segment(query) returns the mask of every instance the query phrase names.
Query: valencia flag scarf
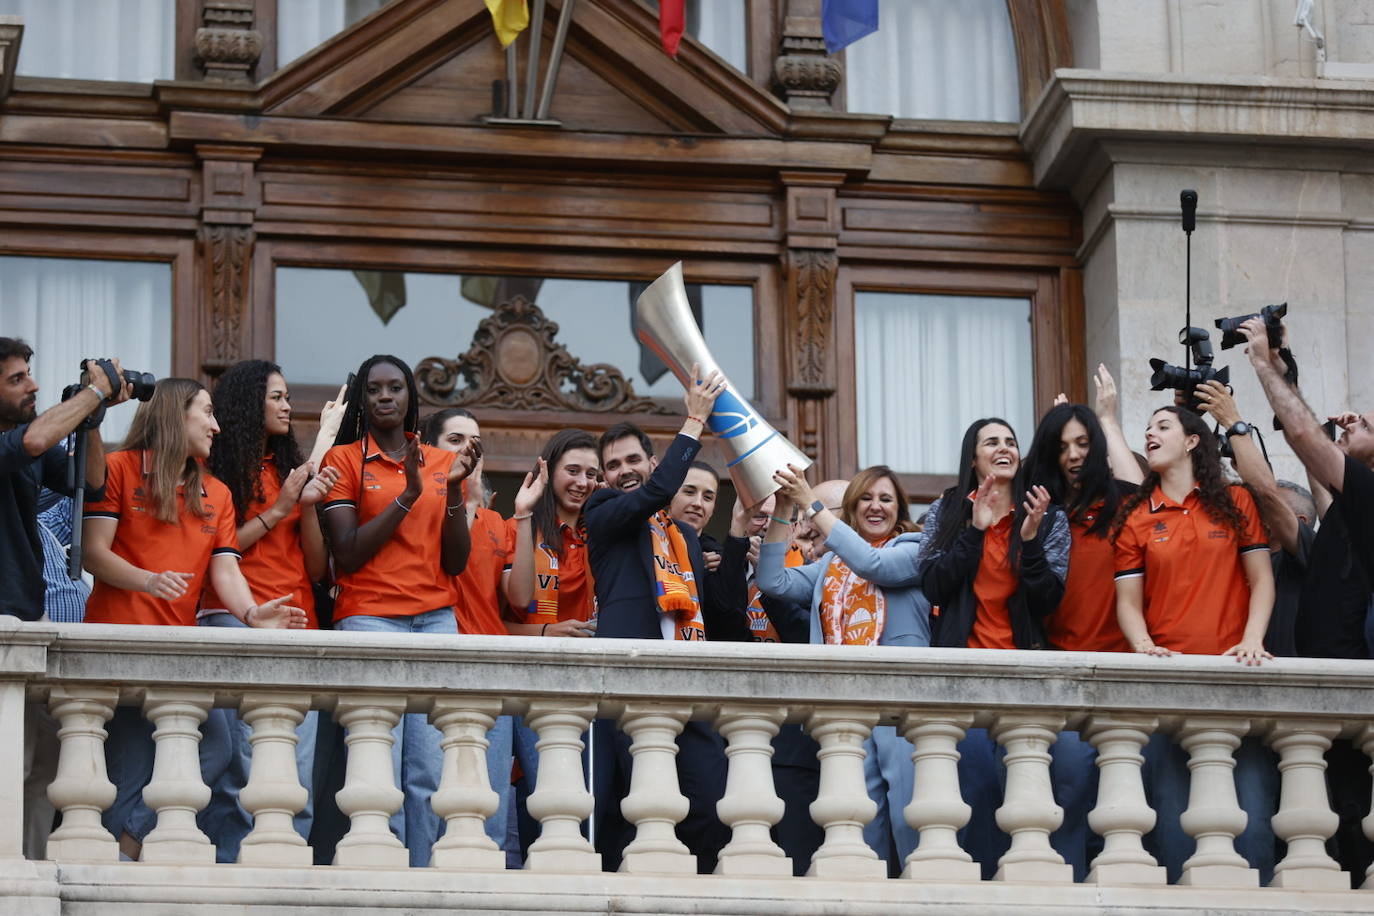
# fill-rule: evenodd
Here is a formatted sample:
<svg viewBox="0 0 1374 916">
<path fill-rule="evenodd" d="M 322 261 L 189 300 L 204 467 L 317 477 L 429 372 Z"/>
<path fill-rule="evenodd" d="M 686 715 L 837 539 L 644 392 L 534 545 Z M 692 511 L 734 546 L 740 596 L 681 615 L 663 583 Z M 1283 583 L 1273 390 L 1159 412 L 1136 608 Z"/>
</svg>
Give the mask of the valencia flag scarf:
<svg viewBox="0 0 1374 916">
<path fill-rule="evenodd" d="M 822 590 L 821 625 L 825 644 L 862 645 L 877 645 L 885 624 L 885 595 L 869 581 L 860 577 L 851 570 L 838 555 L 833 554 L 824 574 Z M 892 538 L 888 538 L 873 546 L 882 547 Z"/>
<path fill-rule="evenodd" d="M 697 587 L 685 539 L 666 511 L 660 510 L 649 521 L 655 573 L 657 606 L 660 611 L 671 616 L 675 621 L 674 640 L 705 640 L 705 633 Z"/>
</svg>

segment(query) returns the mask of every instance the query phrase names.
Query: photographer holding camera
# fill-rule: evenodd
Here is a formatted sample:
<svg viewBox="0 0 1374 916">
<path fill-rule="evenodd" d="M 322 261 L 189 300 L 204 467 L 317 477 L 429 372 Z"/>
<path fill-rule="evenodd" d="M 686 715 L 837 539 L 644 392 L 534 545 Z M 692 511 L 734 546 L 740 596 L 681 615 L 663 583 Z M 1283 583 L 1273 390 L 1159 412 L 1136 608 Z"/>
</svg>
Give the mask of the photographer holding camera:
<svg viewBox="0 0 1374 916">
<path fill-rule="evenodd" d="M 1325 568 L 1310 570 L 1300 603 L 1297 639 L 1298 654 L 1322 657 L 1369 658 L 1371 653 L 1364 636 L 1367 608 L 1374 579 L 1374 412 L 1362 414 L 1346 413 L 1333 418 L 1344 433 L 1334 442 L 1286 375 L 1288 367 L 1270 332 L 1273 322 L 1257 317 L 1244 321 L 1238 330 L 1249 342 L 1247 354 L 1285 436 L 1314 484 L 1330 492 L 1331 504 L 1322 515 L 1311 557 Z M 1286 330 L 1280 331 L 1279 343 L 1286 341 Z"/>
<path fill-rule="evenodd" d="M 0 337 L 0 580 L 8 585 L 0 594 L 0 613 L 31 621 L 43 618 L 44 579 L 42 546 L 37 526 L 39 484 L 65 495 L 73 494 L 68 480 L 66 438 L 104 405 L 121 403 L 129 398 L 132 388 L 127 381 L 115 387 L 109 373 L 95 360 L 85 361 L 82 377 L 84 389 L 39 415 L 36 409 L 38 386 L 29 369 L 33 350 L 23 340 Z M 106 472 L 104 453 L 97 429 L 90 429 L 84 476 L 93 492 L 103 488 Z M 112 361 L 114 379 L 123 379 L 117 359 Z"/>
<path fill-rule="evenodd" d="M 123 402 L 129 395 L 129 384 L 116 386 L 109 375 L 93 360 L 85 362 L 82 380 L 88 387 L 39 415 L 36 408 L 37 385 L 30 371 L 31 348 L 22 340 L 0 336 L 0 583 L 0 613 L 28 621 L 44 620 L 44 554 L 38 526 L 38 501 L 40 485 L 70 496 L 72 491 L 67 472 L 68 458 L 64 440 L 103 405 Z M 25 853 L 32 858 L 42 858 L 55 811 L 46 798 L 46 786 L 55 774 L 57 748 L 54 724 L 38 703 L 26 708 L 24 749 Z M 92 428 L 86 458 L 86 478 L 95 490 L 103 487 L 106 469 L 98 432 Z M 114 379 L 122 378 L 114 361 Z"/>
</svg>

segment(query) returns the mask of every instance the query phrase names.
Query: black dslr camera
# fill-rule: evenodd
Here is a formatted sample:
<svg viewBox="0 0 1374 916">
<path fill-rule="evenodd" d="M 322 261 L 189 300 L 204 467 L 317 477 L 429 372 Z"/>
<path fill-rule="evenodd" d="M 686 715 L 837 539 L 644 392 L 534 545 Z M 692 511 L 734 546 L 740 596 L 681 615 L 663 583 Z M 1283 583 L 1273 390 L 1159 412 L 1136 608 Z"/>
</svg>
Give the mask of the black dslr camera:
<svg viewBox="0 0 1374 916">
<path fill-rule="evenodd" d="M 156 383 L 154 374 L 125 369 L 121 374 L 117 372 L 109 359 L 92 359 L 105 373 L 111 385 L 112 390 L 117 391 L 126 382 L 132 386 L 132 398 L 146 403 L 153 395 Z M 106 404 L 102 403 L 83 423 L 81 427 L 89 429 L 97 427 L 103 418 Z M 88 379 L 81 383 L 68 386 L 63 391 L 62 400 L 70 399 L 86 388 Z M 84 379 L 86 360 L 78 367 Z"/>
<path fill-rule="evenodd" d="M 1153 391 L 1178 390 L 1184 392 L 1188 409 L 1198 412 L 1200 405 L 1194 392 L 1197 385 L 1214 380 L 1229 385 L 1229 366 L 1216 369 L 1212 365 L 1214 356 L 1209 333 L 1205 328 L 1189 327 L 1180 331 L 1180 342 L 1190 348 L 1195 368 L 1188 369 L 1169 364 L 1160 359 L 1154 358 L 1148 360 L 1153 371 L 1150 382 Z"/>
<path fill-rule="evenodd" d="M 1259 317 L 1263 318 L 1268 335 L 1268 341 L 1270 349 L 1278 349 L 1282 347 L 1282 338 L 1283 334 L 1282 321 L 1287 312 L 1287 302 L 1278 304 L 1265 306 L 1259 312 L 1233 317 L 1215 319 L 1215 326 L 1223 332 L 1220 344 L 1221 349 L 1229 349 L 1247 341 L 1239 331 L 1240 325 L 1252 318 Z"/>
</svg>

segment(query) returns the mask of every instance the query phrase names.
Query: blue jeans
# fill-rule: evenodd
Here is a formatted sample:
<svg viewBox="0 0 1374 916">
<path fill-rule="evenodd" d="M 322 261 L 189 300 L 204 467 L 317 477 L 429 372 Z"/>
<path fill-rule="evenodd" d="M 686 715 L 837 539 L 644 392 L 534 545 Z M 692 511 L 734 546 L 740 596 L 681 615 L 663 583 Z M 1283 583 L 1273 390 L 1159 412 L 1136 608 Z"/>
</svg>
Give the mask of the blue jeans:
<svg viewBox="0 0 1374 916">
<path fill-rule="evenodd" d="M 1099 777 L 1095 748 L 1076 731 L 1063 731 L 1050 749 L 1050 774 L 1054 798 L 1063 810 L 1063 824 L 1050 835 L 1051 845 L 1074 870 L 1074 880 L 1081 883 L 1087 875 L 1087 864 L 1101 848 L 1101 841 L 1090 831 L 1087 819 L 1097 797 Z"/>
<path fill-rule="evenodd" d="M 117 838 L 125 832 L 141 843 L 156 824 L 156 814 L 142 801 L 142 791 L 151 780 L 155 753 L 154 728 L 136 707 L 119 707 L 106 726 L 108 734 L 105 749 L 108 776 L 116 788 L 116 799 L 102 816 L 102 824 Z M 237 768 L 233 736 L 239 725 L 230 710 L 212 708 L 202 726 L 199 750 L 202 778 L 212 789 L 211 802 L 197 814 L 197 823 L 215 845 L 217 862 L 234 862 L 237 858 L 239 844 L 248 831 L 250 822 L 235 798 L 227 801 L 222 794 L 223 785 L 242 781 Z"/>
<path fill-rule="evenodd" d="M 920 834 L 905 821 L 904 809 L 912 800 L 914 780 L 913 746 L 891 726 L 876 726 L 864 744 L 866 755 L 864 763 L 867 795 L 878 805 L 875 817 L 863 828 L 864 840 L 888 864 L 891 877 L 900 874 L 906 858 L 917 846 Z"/>
<path fill-rule="evenodd" d="M 403 808 L 390 818 L 391 831 L 409 848 L 411 867 L 429 866 L 434 844 L 442 832 L 442 821 L 432 808 L 430 798 L 438 787 L 442 769 L 441 733 L 422 714 L 405 714 L 393 731 L 393 777 L 404 793 Z M 337 630 L 366 632 L 457 634 L 457 627 L 453 609 L 448 607 L 409 616 L 392 617 L 350 616 L 335 621 Z"/>
<path fill-rule="evenodd" d="M 492 789 L 497 792 L 499 801 L 497 810 L 485 823 L 485 832 L 507 855 L 507 867 L 519 868 L 521 864 L 518 835 L 514 822 L 513 802 L 515 793 L 511 778 L 514 731 L 514 716 L 499 716 L 488 733 L 487 765 L 489 781 Z"/>
<path fill-rule="evenodd" d="M 1156 732 L 1144 748 L 1144 778 L 1147 797 L 1157 816 L 1155 829 L 1146 837 L 1146 847 L 1167 870 L 1169 882 L 1177 882 L 1184 862 L 1195 850 L 1195 840 L 1184 831 L 1178 820 L 1188 805 L 1190 789 L 1189 754 L 1166 735 Z M 1257 738 L 1244 737 L 1235 752 L 1236 766 L 1234 772 L 1238 800 L 1247 817 L 1246 827 L 1235 842 L 1236 851 L 1260 874 L 1261 886 L 1267 885 L 1272 877 L 1276 858 L 1275 839 L 1270 822 L 1276 810 L 1280 784 L 1276 755 Z"/>
</svg>

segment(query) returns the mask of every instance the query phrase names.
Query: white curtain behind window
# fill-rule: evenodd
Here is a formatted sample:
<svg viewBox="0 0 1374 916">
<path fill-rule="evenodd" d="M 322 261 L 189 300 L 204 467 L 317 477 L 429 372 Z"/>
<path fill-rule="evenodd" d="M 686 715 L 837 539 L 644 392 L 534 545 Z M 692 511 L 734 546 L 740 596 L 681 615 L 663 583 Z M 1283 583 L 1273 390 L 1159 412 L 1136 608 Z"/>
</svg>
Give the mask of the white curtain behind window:
<svg viewBox="0 0 1374 916">
<path fill-rule="evenodd" d="M 745 4 L 739 0 L 695 0 L 695 11 L 688 7 L 689 27 L 695 18 L 696 30 L 693 34 L 699 41 L 741 72 L 747 72 L 747 28 L 745 14 Z"/>
<path fill-rule="evenodd" d="M 386 4 L 390 0 L 286 0 L 278 3 L 277 46 L 278 67 L 283 67 L 310 51 L 354 23 L 366 17 Z"/>
<path fill-rule="evenodd" d="M 999 416 L 1011 423 L 1024 449 L 1033 433 L 1033 373 L 1028 299 L 858 292 L 855 299 L 856 381 L 860 465 L 886 464 L 903 473 L 955 474 L 964 427 L 979 417 Z"/>
<path fill-rule="evenodd" d="M 848 111 L 890 114 L 903 118 L 1015 122 L 1020 120 L 1019 73 L 1006 0 L 885 0 L 880 5 L 879 30 L 849 46 L 846 51 L 846 88 Z"/>
<path fill-rule="evenodd" d="M 14 257 L 0 257 L 0 335 L 24 338 L 35 351 L 31 369 L 39 385 L 38 408 L 40 412 L 59 402 L 63 387 L 76 381 L 82 358 L 117 357 L 125 368 L 166 376 L 171 370 L 171 267 L 164 263 L 100 261 Z M 135 405 L 122 405 L 109 411 L 101 432 L 107 443 L 123 439 L 132 419 Z"/>
<path fill-rule="evenodd" d="M 17 75 L 81 79 L 147 82 L 174 77 L 174 0 L 0 0 L 0 14 L 22 16 L 25 26 L 17 68 Z"/>
</svg>

